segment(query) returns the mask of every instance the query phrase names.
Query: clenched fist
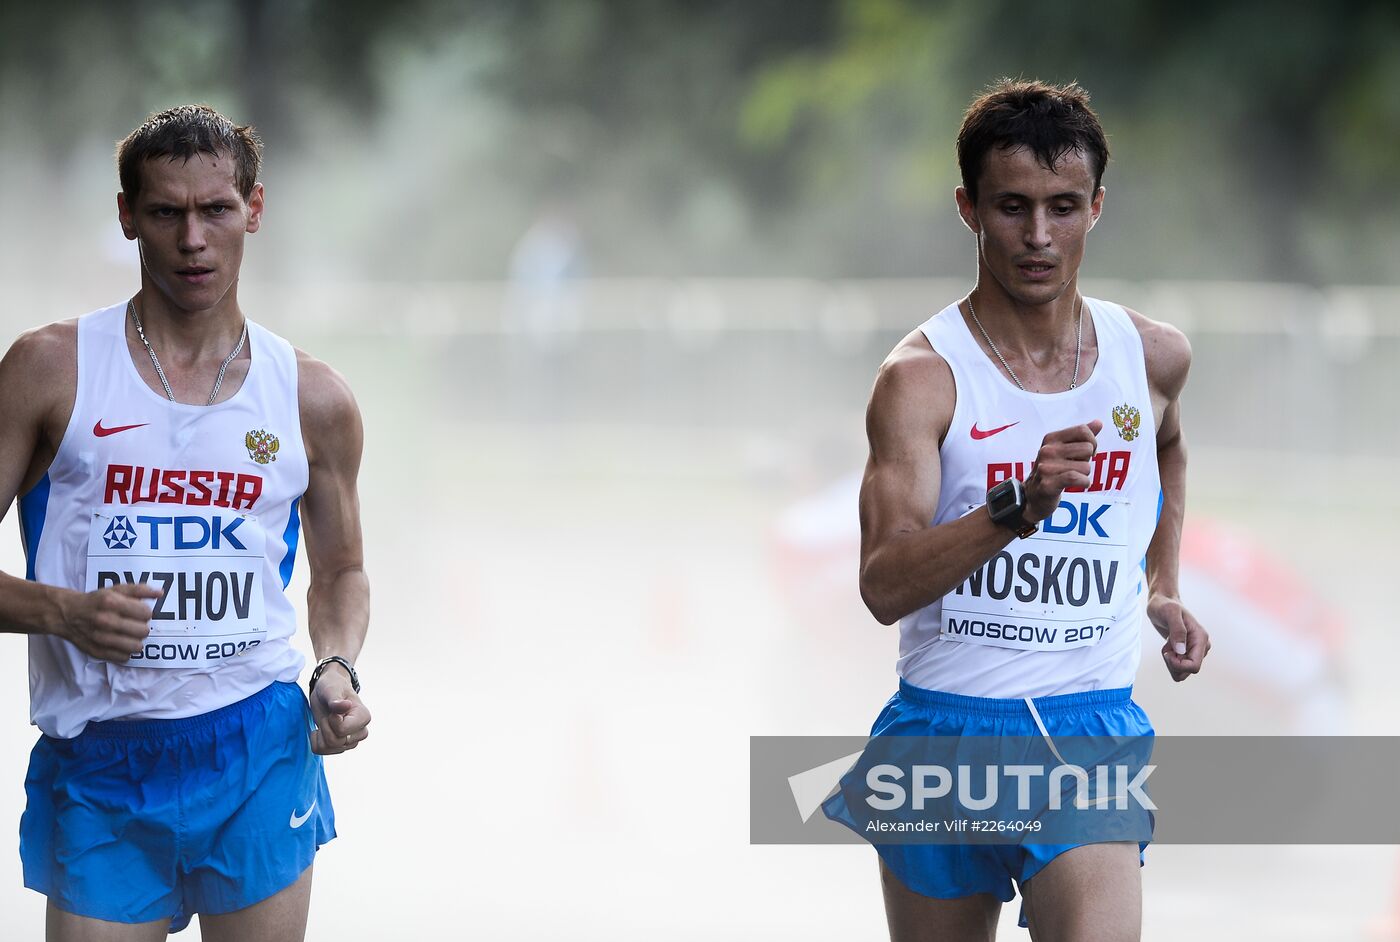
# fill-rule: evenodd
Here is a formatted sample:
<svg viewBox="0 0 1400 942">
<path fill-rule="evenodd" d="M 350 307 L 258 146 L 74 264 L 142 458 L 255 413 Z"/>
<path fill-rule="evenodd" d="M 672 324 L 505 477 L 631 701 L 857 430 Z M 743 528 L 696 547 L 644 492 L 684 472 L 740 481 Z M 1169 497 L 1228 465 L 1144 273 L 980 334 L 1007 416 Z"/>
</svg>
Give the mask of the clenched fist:
<svg viewBox="0 0 1400 942">
<path fill-rule="evenodd" d="M 1097 449 L 1097 435 L 1103 428 L 1103 422 L 1096 419 L 1085 425 L 1074 426 L 1049 433 L 1044 437 L 1036 458 L 1034 469 L 1025 482 L 1026 504 L 1025 516 L 1029 522 L 1036 523 L 1050 516 L 1058 506 L 1063 492 L 1067 487 L 1088 487 L 1091 483 L 1091 461 Z"/>
<path fill-rule="evenodd" d="M 149 634 L 152 604 L 162 594 L 159 589 L 148 584 L 135 583 L 118 585 L 85 593 L 74 593 L 66 604 L 62 604 L 63 626 L 58 635 L 92 657 L 124 665 L 132 655 L 139 651 Z"/>
</svg>

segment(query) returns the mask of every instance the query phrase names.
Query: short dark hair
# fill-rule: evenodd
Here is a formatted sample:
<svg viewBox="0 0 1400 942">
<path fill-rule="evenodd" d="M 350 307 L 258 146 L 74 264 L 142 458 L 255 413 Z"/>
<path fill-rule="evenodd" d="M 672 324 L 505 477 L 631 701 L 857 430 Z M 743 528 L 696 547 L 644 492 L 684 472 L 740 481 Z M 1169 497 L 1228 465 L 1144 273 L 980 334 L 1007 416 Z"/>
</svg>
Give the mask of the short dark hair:
<svg viewBox="0 0 1400 942">
<path fill-rule="evenodd" d="M 1089 106 L 1089 94 L 1076 83 L 1058 86 L 1038 81 L 1003 78 L 990 86 L 967 108 L 957 140 L 957 151 L 963 186 L 974 204 L 978 196 L 978 180 L 987 154 L 993 149 L 1029 148 L 1041 164 L 1053 171 L 1060 160 L 1070 151 L 1087 154 L 1095 179 L 1095 191 L 1100 186 L 1109 155 L 1106 137 L 1096 114 Z"/>
<path fill-rule="evenodd" d="M 262 142 L 251 126 L 238 126 L 208 105 L 181 105 L 152 115 L 118 144 L 116 156 L 121 187 L 128 200 L 135 200 L 141 188 L 141 165 L 146 160 L 159 157 L 188 160 L 198 153 L 226 154 L 234 160 L 236 186 L 245 201 L 251 197 L 261 166 Z"/>
</svg>

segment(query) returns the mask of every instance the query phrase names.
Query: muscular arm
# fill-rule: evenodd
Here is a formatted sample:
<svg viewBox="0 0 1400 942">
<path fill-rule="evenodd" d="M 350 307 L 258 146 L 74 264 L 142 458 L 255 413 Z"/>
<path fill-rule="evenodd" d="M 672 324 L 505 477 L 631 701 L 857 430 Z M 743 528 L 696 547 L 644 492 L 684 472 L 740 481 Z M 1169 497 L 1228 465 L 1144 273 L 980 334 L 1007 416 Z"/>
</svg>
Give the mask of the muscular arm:
<svg viewBox="0 0 1400 942">
<path fill-rule="evenodd" d="M 1166 410 L 1163 423 L 1158 432 L 1157 457 L 1163 497 L 1159 519 L 1147 552 L 1147 572 L 1150 594 L 1179 597 L 1179 559 L 1181 530 L 1184 517 L 1187 455 L 1184 437 L 1181 430 L 1179 401 L 1173 400 Z"/>
<path fill-rule="evenodd" d="M 76 386 L 76 330 L 61 330 L 62 324 L 25 332 L 13 345 L 0 363 L 0 520 L 19 494 L 29 489 L 44 472 L 34 473 L 36 464 L 48 465 L 54 446 L 47 441 L 46 420 L 66 391 L 70 413 Z M 38 584 L 0 572 L 0 631 L 15 633 L 56 633 L 62 625 L 61 604 L 68 591 Z M 56 385 L 61 387 L 53 394 L 46 393 Z"/>
<path fill-rule="evenodd" d="M 1180 397 L 1189 373 L 1191 357 L 1190 343 L 1178 329 L 1130 312 L 1143 340 L 1149 384 L 1157 414 L 1157 454 L 1162 494 L 1161 513 L 1146 555 L 1149 592 L 1148 617 L 1165 639 L 1162 654 L 1172 678 L 1179 681 L 1199 671 L 1210 646 L 1208 635 L 1181 602 L 1179 588 L 1179 554 L 1185 507 L 1187 453 L 1180 415 Z"/>
<path fill-rule="evenodd" d="M 299 397 L 303 435 L 309 462 L 309 482 L 300 506 L 311 579 L 308 594 L 309 633 L 317 659 L 337 654 L 353 663 L 358 659 L 368 628 L 370 602 L 368 581 L 364 566 L 357 479 L 363 447 L 363 428 L 358 408 L 345 381 L 327 365 L 299 353 Z M 367 733 L 369 713 L 351 687 L 349 674 L 333 665 L 321 675 L 311 699 L 318 726 L 317 752 L 331 753 L 354 747 Z"/>
<path fill-rule="evenodd" d="M 77 359 L 76 322 L 67 321 L 28 331 L 15 342 L 0 363 L 0 520 L 18 495 L 30 490 L 48 470 L 71 416 L 76 394 Z M 149 633 L 149 600 L 160 593 L 149 586 L 119 586 L 88 593 L 41 584 L 0 572 L 0 633 L 50 634 L 66 639 L 91 656 L 123 664 Z"/>
<path fill-rule="evenodd" d="M 880 369 L 867 413 L 870 456 L 861 492 L 860 513 L 862 533 L 860 586 L 866 605 L 879 621 L 887 625 L 949 593 L 1012 540 L 1012 531 L 993 522 L 985 507 L 937 526 L 929 525 L 937 509 L 941 479 L 939 445 L 951 422 L 957 389 L 947 363 L 931 349 L 921 333 L 915 332 L 904 338 Z M 1024 522 L 1037 523 L 1053 513 L 1065 488 L 1089 486 L 1091 461 L 1102 422 L 1094 419 L 1087 424 L 1050 431 L 1044 437 L 1025 488 Z"/>
<path fill-rule="evenodd" d="M 919 334 L 911 334 L 897 347 L 879 370 L 866 416 L 870 453 L 860 495 L 861 549 L 860 589 L 867 607 L 882 624 L 889 624 L 947 594 L 1011 540 L 1011 532 L 993 522 L 986 512 L 976 512 L 937 526 L 929 526 L 937 507 L 941 477 L 939 443 L 949 427 L 956 393 L 950 369 Z"/>
</svg>

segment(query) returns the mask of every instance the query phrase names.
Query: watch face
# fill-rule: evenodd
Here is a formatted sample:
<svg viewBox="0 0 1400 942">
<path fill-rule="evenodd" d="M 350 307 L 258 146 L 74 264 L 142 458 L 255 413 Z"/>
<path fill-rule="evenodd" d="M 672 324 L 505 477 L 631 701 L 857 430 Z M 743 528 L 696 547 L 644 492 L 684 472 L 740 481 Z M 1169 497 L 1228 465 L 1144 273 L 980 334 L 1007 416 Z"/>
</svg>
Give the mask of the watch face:
<svg viewBox="0 0 1400 942">
<path fill-rule="evenodd" d="M 993 487 L 988 493 L 988 500 L 987 504 L 989 513 L 993 519 L 997 520 L 1010 513 L 1014 512 L 1018 505 L 1017 496 L 1016 482 L 1008 480 Z"/>
</svg>

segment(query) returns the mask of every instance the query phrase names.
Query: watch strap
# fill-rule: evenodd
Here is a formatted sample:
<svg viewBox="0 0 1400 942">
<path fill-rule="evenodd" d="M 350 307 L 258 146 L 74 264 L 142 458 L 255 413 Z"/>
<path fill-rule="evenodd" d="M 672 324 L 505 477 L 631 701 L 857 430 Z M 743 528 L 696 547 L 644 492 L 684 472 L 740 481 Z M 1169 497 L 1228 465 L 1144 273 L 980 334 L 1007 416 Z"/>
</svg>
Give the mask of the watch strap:
<svg viewBox="0 0 1400 942">
<path fill-rule="evenodd" d="M 331 655 L 319 661 L 312 673 L 308 685 L 308 694 L 313 692 L 320 677 L 327 667 L 333 664 L 338 664 L 345 668 L 349 675 L 354 692 L 358 694 L 362 688 L 356 671 L 352 664 L 344 657 L 337 655 Z"/>
<path fill-rule="evenodd" d="M 1038 531 L 1038 525 L 1026 522 L 1024 515 L 1026 503 L 1024 484 L 1016 479 L 1009 479 L 993 487 L 988 493 L 988 512 L 994 522 L 1011 531 L 1023 540 Z M 990 506 L 994 495 L 998 490 L 1009 490 L 1014 495 L 1012 505 L 1003 508 L 997 513 L 993 513 Z"/>
</svg>

